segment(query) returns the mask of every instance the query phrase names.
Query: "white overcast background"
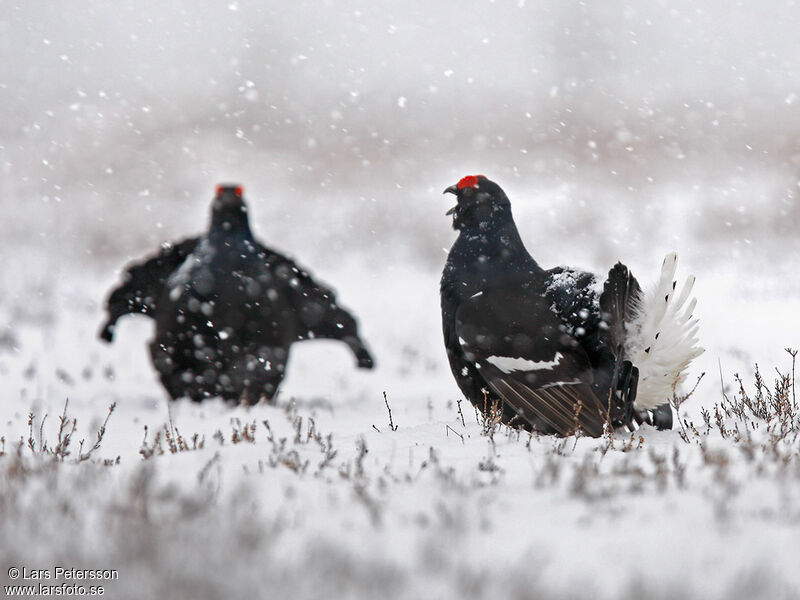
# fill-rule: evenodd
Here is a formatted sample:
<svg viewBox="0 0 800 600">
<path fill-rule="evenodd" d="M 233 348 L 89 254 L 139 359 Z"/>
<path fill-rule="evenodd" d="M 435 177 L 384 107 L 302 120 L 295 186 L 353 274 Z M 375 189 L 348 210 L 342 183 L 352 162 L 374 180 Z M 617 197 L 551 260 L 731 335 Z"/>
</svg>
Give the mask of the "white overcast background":
<svg viewBox="0 0 800 600">
<path fill-rule="evenodd" d="M 110 402 L 118 403 L 100 454 L 121 463 L 112 468 L 65 465 L 48 501 L 4 470 L 0 492 L 17 512 L 0 523 L 7 543 L 0 562 L 43 568 L 57 560 L 121 569 L 118 597 L 147 593 L 198 598 L 258 596 L 253 586 L 303 597 L 484 597 L 492 594 L 584 597 L 588 588 L 602 597 L 758 597 L 798 597 L 798 448 L 793 455 L 794 475 L 767 481 L 736 465 L 741 453 L 728 447 L 736 493 L 719 483 L 705 460 L 674 433 L 646 432 L 645 449 L 605 459 L 605 468 L 620 470 L 649 461 L 648 448 L 684 456 L 691 472 L 687 489 L 656 488 L 588 500 L 567 486 L 532 485 L 553 456 L 571 468 L 599 455 L 589 439 L 556 455 L 548 438 L 529 447 L 506 438 L 491 452 L 468 407 L 464 426 L 453 407 L 459 395 L 446 364 L 439 319 L 438 277 L 454 234 L 445 213 L 452 201 L 440 192 L 466 174 L 483 173 L 506 189 L 527 248 L 544 267 L 565 263 L 602 273 L 621 259 L 644 284 L 655 280 L 664 254 L 677 250 L 679 274 L 695 273 L 701 341 L 708 351 L 691 368 L 689 381 L 708 373 L 684 409 L 693 420 L 735 387 L 734 372 L 751 382 L 755 362 L 769 375 L 792 368 L 784 347 L 800 347 L 800 8 L 795 1 L 465 2 L 90 1 L 60 2 L 0 0 L 0 375 L 0 431 L 7 454 L 29 435 L 28 412 L 48 416 L 42 434 L 52 442 L 66 397 L 82 438 L 91 439 Z M 126 263 L 156 250 L 160 242 L 202 232 L 216 183 L 242 183 L 257 237 L 294 258 L 339 291 L 340 302 L 354 311 L 378 362 L 375 372 L 356 371 L 345 347 L 327 342 L 296 346 L 280 396 L 335 435 L 339 463 L 351 463 L 362 438 L 369 448 L 363 493 L 339 475 L 302 477 L 283 467 L 257 471 L 269 450 L 261 424 L 255 445 L 233 448 L 211 442 L 215 430 L 231 431 L 230 419 L 282 421 L 283 408 L 232 409 L 219 403 L 172 405 L 172 417 L 183 432 L 207 434 L 206 450 L 141 460 L 143 425 L 154 431 L 169 419 L 166 399 L 146 356 L 152 323 L 141 317 L 125 319 L 111 348 L 96 341 L 104 299 Z M 152 525 L 132 548 L 107 522 L 115 507 L 100 500 L 109 488 L 132 486 L 154 464 Z M 204 503 L 204 519 L 195 523 L 165 489 L 205 498 L 193 487 L 216 451 L 222 456 L 216 495 Z M 457 481 L 415 478 L 431 448 Z M 387 391 L 399 430 L 388 432 L 382 392 Z M 382 512 L 379 525 L 367 500 L 372 492 Z M 488 451 L 503 472 L 485 470 Z M 243 547 L 242 530 L 262 532 Z M 463 445 L 446 427 L 467 435 Z"/>
</svg>

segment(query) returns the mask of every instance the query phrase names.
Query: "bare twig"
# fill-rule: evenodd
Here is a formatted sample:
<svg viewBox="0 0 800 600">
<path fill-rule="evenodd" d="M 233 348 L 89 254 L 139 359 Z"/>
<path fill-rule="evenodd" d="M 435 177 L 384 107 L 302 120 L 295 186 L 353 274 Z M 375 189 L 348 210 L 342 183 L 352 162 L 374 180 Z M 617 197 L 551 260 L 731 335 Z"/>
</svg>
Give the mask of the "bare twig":
<svg viewBox="0 0 800 600">
<path fill-rule="evenodd" d="M 451 431 L 462 440 L 462 444 L 465 443 L 463 435 L 457 432 L 452 428 L 448 425 L 446 425 L 446 434 L 449 438 L 449 432 Z"/>
<path fill-rule="evenodd" d="M 686 394 L 679 396 L 673 392 L 673 396 L 670 403 L 676 412 L 678 422 L 681 428 L 679 435 L 684 442 L 689 443 L 689 436 L 686 430 L 686 425 L 680 414 L 680 408 L 684 403 L 687 400 L 694 394 L 701 381 L 705 375 L 705 372 L 702 372 L 695 383 L 692 389 Z"/>
<path fill-rule="evenodd" d="M 798 407 L 796 397 L 796 384 L 795 373 L 796 359 L 798 352 L 798 350 L 790 348 L 785 348 L 785 351 L 791 355 L 792 359 L 792 398 L 793 404 L 796 410 Z"/>
<path fill-rule="evenodd" d="M 33 431 L 34 414 L 31 411 L 28 415 L 28 425 L 29 429 L 28 446 L 32 452 L 35 452 L 35 443 Z"/>
<path fill-rule="evenodd" d="M 392 431 L 397 431 L 398 426 L 394 425 L 392 417 L 392 412 L 388 402 L 387 393 L 384 391 L 383 396 L 386 407 L 388 411 L 389 419 L 389 426 Z"/>
<path fill-rule="evenodd" d="M 116 401 L 109 406 L 108 413 L 103 423 L 97 432 L 95 444 L 85 453 L 79 451 L 78 462 L 82 462 L 88 460 L 95 451 L 99 449 L 106 431 L 106 428 L 111 415 L 114 411 L 116 407 Z M 83 440 L 81 440 L 81 450 L 83 446 Z"/>
<path fill-rule="evenodd" d="M 57 444 L 52 453 L 58 458 L 63 461 L 70 453 L 68 449 L 71 441 L 71 438 L 76 428 L 76 419 L 71 419 L 72 429 L 67 433 L 67 424 L 71 420 L 67 417 L 68 401 L 66 398 L 65 402 L 63 412 L 59 420 L 59 428 L 57 438 Z"/>
<path fill-rule="evenodd" d="M 44 428 L 44 424 L 48 415 L 45 413 L 40 423 L 39 432 L 39 440 L 40 448 L 41 452 L 47 452 L 47 446 L 45 442 L 43 428 Z"/>
</svg>

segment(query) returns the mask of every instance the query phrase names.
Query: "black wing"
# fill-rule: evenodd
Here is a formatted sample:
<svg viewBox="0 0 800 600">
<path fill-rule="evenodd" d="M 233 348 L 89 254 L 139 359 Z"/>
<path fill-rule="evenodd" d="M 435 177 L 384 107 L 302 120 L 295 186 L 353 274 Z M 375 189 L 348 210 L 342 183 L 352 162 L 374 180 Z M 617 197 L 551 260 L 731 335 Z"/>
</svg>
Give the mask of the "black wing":
<svg viewBox="0 0 800 600">
<path fill-rule="evenodd" d="M 275 277 L 284 285 L 288 295 L 290 304 L 297 318 L 297 341 L 320 338 L 339 340 L 347 344 L 357 359 L 359 368 L 373 368 L 374 360 L 359 335 L 357 321 L 350 312 L 338 305 L 335 293 L 332 289 L 313 279 L 309 272 L 298 265 L 291 259 L 260 244 L 260 249 L 264 252 L 266 261 Z"/>
<path fill-rule="evenodd" d="M 568 435 L 579 429 L 592 436 L 601 436 L 604 430 L 605 414 L 603 405 L 591 388 L 593 378 L 591 364 L 585 352 L 575 338 L 565 332 L 563 322 L 552 312 L 550 300 L 533 292 L 529 284 L 509 286 L 477 294 L 462 304 L 456 314 L 456 334 L 467 359 L 472 361 L 493 390 L 523 418 L 531 423 L 542 419 L 560 435 Z"/>
<path fill-rule="evenodd" d="M 108 317 L 99 334 L 101 338 L 108 342 L 112 341 L 117 320 L 126 314 L 139 313 L 153 317 L 158 302 L 162 295 L 168 278 L 181 265 L 197 246 L 199 238 L 190 238 L 176 244 L 168 243 L 163 244 L 158 255 L 145 261 L 132 264 L 123 275 L 123 283 L 112 291 L 107 301 Z"/>
<path fill-rule="evenodd" d="M 596 277 L 591 273 L 564 267 L 558 267 L 545 272 L 545 296 L 551 303 L 552 309 L 560 319 L 567 333 L 578 340 L 590 356 L 590 360 L 595 363 L 594 354 L 601 343 L 599 337 L 602 319 L 598 299 L 599 292 Z"/>
</svg>

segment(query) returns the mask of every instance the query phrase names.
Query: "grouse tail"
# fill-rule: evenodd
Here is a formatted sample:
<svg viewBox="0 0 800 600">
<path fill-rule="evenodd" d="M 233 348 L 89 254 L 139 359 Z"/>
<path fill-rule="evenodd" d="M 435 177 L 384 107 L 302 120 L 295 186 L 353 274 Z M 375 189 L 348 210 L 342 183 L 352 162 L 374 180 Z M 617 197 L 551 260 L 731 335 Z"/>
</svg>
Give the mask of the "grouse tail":
<svg viewBox="0 0 800 600">
<path fill-rule="evenodd" d="M 624 331 L 622 342 L 624 357 L 639 369 L 639 378 L 634 407 L 637 411 L 652 410 L 666 403 L 671 399 L 677 385 L 685 379 L 688 365 L 705 350 L 699 346 L 698 332 L 699 328 L 698 319 L 692 315 L 697 302 L 694 297 L 690 298 L 695 279 L 693 275 L 689 276 L 680 288 L 674 278 L 677 265 L 677 253 L 670 253 L 665 257 L 659 280 L 655 286 L 643 293 L 640 288 L 630 296 L 622 324 Z M 612 322 L 610 328 L 619 327 L 618 323 Z M 615 308 L 615 303 L 611 303 L 611 308 Z M 612 335 L 620 335 L 618 330 Z"/>
</svg>

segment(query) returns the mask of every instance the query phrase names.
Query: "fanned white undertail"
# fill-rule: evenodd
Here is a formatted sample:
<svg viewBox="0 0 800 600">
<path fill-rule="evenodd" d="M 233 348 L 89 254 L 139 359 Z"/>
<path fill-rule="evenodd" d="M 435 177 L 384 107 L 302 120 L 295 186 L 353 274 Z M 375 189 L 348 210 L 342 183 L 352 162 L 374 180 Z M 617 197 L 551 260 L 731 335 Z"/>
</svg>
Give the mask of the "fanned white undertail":
<svg viewBox="0 0 800 600">
<path fill-rule="evenodd" d="M 650 291 L 640 293 L 633 303 L 633 317 L 626 326 L 625 355 L 639 370 L 638 390 L 634 404 L 636 410 L 652 409 L 670 400 L 677 386 L 685 379 L 687 368 L 690 362 L 705 351 L 698 344 L 698 319 L 692 317 L 697 299 L 689 300 L 695 280 L 693 274 L 688 277 L 682 287 L 678 288 L 674 279 L 677 263 L 677 253 L 670 253 L 665 258 L 658 283 Z"/>
</svg>

